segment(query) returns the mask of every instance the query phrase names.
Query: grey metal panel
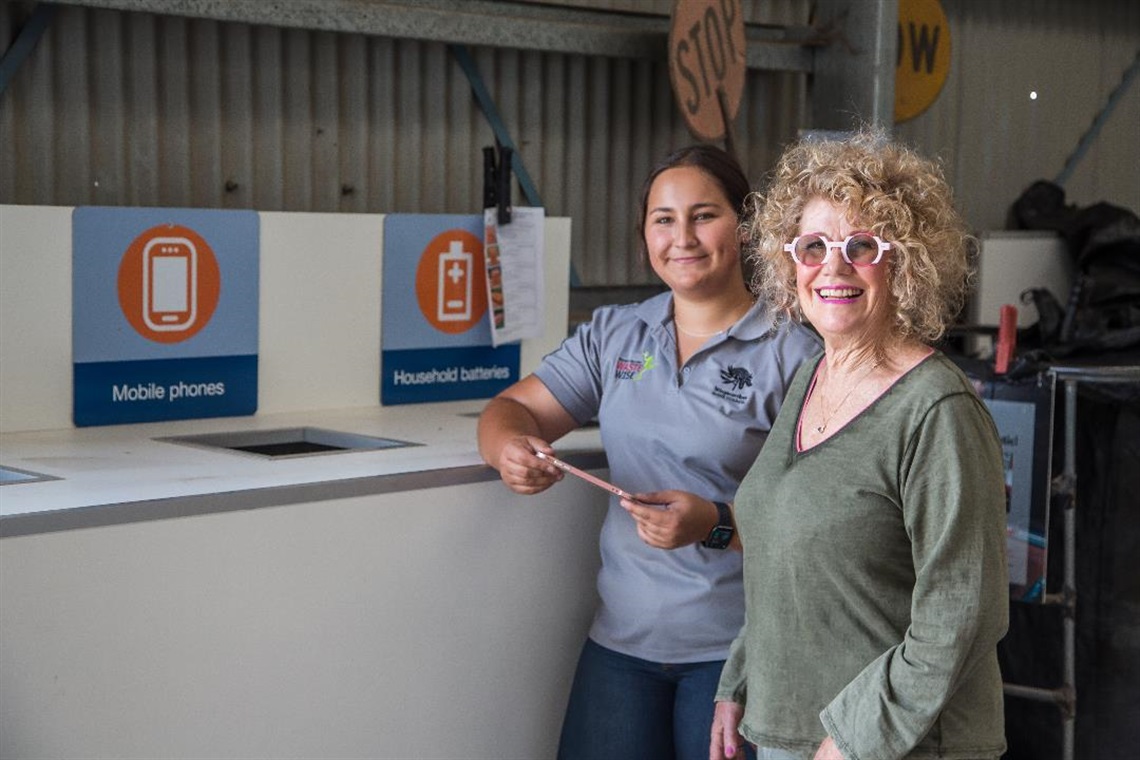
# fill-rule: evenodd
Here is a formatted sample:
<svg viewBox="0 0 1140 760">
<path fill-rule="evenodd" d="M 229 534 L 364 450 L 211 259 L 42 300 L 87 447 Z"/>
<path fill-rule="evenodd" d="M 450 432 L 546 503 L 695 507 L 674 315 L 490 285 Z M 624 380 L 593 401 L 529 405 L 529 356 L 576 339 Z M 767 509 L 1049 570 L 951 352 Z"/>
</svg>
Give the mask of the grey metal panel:
<svg viewBox="0 0 1140 760">
<path fill-rule="evenodd" d="M 187 64 L 192 53 L 189 40 L 191 23 L 176 18 L 157 25 L 156 42 L 157 48 L 150 51 L 151 69 L 156 80 L 154 101 L 139 99 L 131 107 L 140 116 L 150 110 L 154 111 L 154 123 L 161 126 L 155 134 L 142 138 L 157 140 L 159 158 L 154 166 L 125 166 L 125 172 L 142 174 L 157 171 L 156 193 L 148 198 L 140 194 L 118 200 L 113 197 L 98 200 L 65 185 L 60 188 L 65 199 L 62 205 L 99 202 L 108 205 L 174 205 L 179 202 L 191 206 L 194 190 L 201 187 L 193 182 L 193 173 L 198 169 L 191 153 L 192 138 L 205 131 L 206 125 L 192 123 L 193 108 L 187 72 L 191 68 Z M 104 44 L 102 34 L 96 34 L 97 46 L 84 61 L 113 56 L 113 48 Z M 91 93 L 87 97 L 69 105 L 73 108 L 85 107 L 97 112 L 98 95 Z M 111 23 L 116 20 L 113 15 L 93 14 L 89 17 L 96 26 Z M 94 134 L 114 127 L 104 125 L 103 120 L 93 118 L 90 128 Z M 216 206 L 215 195 L 211 193 L 202 196 L 196 205 Z M 68 64 L 82 67 L 79 60 Z"/>
<path fill-rule="evenodd" d="M 474 102 L 468 82 L 442 43 L 129 12 L 65 5 L 0 100 L 0 202 L 23 204 L 252 208 L 266 211 L 475 213 L 482 201 L 482 146 L 493 144 L 493 133 Z M 550 213 L 572 218 L 572 261 L 584 285 L 643 285 L 656 279 L 636 254 L 636 200 L 643 174 L 665 152 L 692 141 L 672 99 L 665 61 L 479 47 L 471 52 Z M 738 149 L 752 176 L 758 178 L 801 121 L 804 75 L 749 70 L 739 122 Z M 0 2 L 0 39 L 11 39 L 33 3 Z"/>
<path fill-rule="evenodd" d="M 465 79 L 441 43 L 85 7 L 61 5 L 47 32 L 0 98 L 0 203 L 192 206 L 328 212 L 473 212 L 481 203 L 481 152 L 493 134 L 475 105 Z M 1132 0 L 992 2 L 985 0 L 943 2 L 953 33 L 951 72 L 943 92 L 927 112 L 894 128 L 898 136 L 943 159 L 967 217 L 978 229 L 1003 227 L 1008 206 L 1032 180 L 1056 176 L 1140 47 L 1140 4 Z M 551 214 L 573 218 L 573 261 L 584 285 L 650 284 L 654 277 L 635 256 L 634 203 L 643 173 L 665 151 L 691 141 L 672 99 L 663 60 L 476 47 L 472 52 Z M 782 147 L 810 118 L 806 77 L 800 73 L 749 70 L 737 125 L 737 147 L 750 177 L 758 183 Z M 1072 202 L 1084 204 L 1105 200 L 1139 210 L 1140 87 L 1132 86 L 1066 187 Z M 810 11 L 807 0 L 744 0 L 745 15 L 751 23 L 805 25 Z M 563 0 L 566 5 L 629 11 L 634 5 L 663 16 L 672 6 L 664 0 Z M 0 40 L 11 40 L 35 3 L 0 1 Z M 1027 99 L 1031 86 L 1041 92 L 1037 102 Z"/>
<path fill-rule="evenodd" d="M 1140 49 L 1140 4 L 1132 0 L 1101 0 L 1082 4 L 1053 0 L 1027 0 L 1017 3 L 994 3 L 983 0 L 960 0 L 943 4 L 952 32 L 951 69 L 941 94 L 925 113 L 895 126 L 895 134 L 924 151 L 942 158 L 966 219 L 977 229 L 1004 229 L 1011 204 L 1034 180 L 1055 178 Z M 1083 206 L 1103 201 L 1140 211 L 1140 82 L 1133 82 L 1065 187 L 1067 201 Z M 1029 99 L 1031 90 L 1039 93 L 1036 100 Z"/>
</svg>

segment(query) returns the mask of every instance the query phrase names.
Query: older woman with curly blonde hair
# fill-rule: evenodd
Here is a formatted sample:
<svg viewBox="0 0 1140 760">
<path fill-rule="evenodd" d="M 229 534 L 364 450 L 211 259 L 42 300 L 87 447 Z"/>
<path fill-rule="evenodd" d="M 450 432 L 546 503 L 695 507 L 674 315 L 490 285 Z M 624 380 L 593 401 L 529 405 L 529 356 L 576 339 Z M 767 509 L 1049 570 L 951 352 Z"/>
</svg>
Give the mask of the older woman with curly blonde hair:
<svg viewBox="0 0 1140 760">
<path fill-rule="evenodd" d="M 973 277 L 971 265 L 974 242 L 953 205 L 950 189 L 933 163 L 902 146 L 888 143 L 882 134 L 870 130 L 857 133 L 846 141 L 804 140 L 787 151 L 777 168 L 773 183 L 765 195 L 755 194 L 749 197 L 750 213 L 747 228 L 751 242 L 748 254 L 754 269 L 752 288 L 781 310 L 802 319 L 796 294 L 796 261 L 787 254 L 785 244 L 795 236 L 805 204 L 813 198 L 825 198 L 848 210 L 854 217 L 869 220 L 868 231 L 891 239 L 894 253 L 886 261 L 897 322 L 895 336 L 935 343 L 962 307 Z"/>
<path fill-rule="evenodd" d="M 887 760 L 894 758 L 997 758 L 1005 751 L 1002 690 L 996 647 L 1008 624 L 1003 461 L 993 420 L 964 375 L 933 345 L 961 306 L 969 282 L 969 237 L 937 165 L 874 131 L 861 131 L 844 140 L 803 140 L 784 153 L 748 227 L 757 271 L 753 286 L 778 308 L 815 327 L 825 343 L 822 355 L 800 367 L 762 451 L 736 494 L 734 514 L 743 545 L 746 623 L 732 647 L 720 680 L 710 751 L 713 760 L 735 757 L 745 741 L 759 746 L 759 758 L 791 758 Z"/>
</svg>

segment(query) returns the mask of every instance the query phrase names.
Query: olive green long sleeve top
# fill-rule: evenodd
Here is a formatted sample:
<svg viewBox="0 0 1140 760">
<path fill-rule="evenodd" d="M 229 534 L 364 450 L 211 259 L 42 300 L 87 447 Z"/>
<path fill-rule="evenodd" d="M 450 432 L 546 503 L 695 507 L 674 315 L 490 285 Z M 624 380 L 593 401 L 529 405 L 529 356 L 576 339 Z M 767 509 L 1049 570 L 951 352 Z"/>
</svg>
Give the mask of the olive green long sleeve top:
<svg viewBox="0 0 1140 760">
<path fill-rule="evenodd" d="M 1005 553 L 1005 504 L 1000 437 L 987 410 L 957 366 L 937 351 L 914 368 L 851 422 L 811 449 L 797 450 L 797 422 L 818 361 L 801 367 L 763 450 L 738 491 L 734 512 L 744 545 L 746 623 L 732 647 L 716 697 L 745 705 L 740 731 L 750 742 L 804 753 L 808 757 L 829 734 L 848 760 L 890 760 L 894 758 L 997 758 L 1005 750 L 1002 687 L 995 646 L 1008 626 L 1008 574 Z"/>
</svg>

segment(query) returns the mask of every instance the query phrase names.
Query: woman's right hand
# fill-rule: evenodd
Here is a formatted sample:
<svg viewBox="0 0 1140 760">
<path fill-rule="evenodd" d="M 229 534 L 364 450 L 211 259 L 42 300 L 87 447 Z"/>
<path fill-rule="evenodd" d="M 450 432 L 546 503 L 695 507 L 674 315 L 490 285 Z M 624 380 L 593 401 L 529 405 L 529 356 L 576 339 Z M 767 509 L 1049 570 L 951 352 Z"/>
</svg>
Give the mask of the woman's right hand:
<svg viewBox="0 0 1140 760">
<path fill-rule="evenodd" d="M 536 451 L 553 454 L 551 444 L 579 425 L 540 380 L 530 374 L 489 401 L 480 416 L 477 429 L 479 452 L 487 464 L 499 471 L 502 481 L 513 491 L 526 495 L 541 493 L 563 477 L 562 471 L 535 456 Z"/>
<path fill-rule="evenodd" d="M 498 458 L 498 468 L 502 481 L 514 492 L 525 495 L 533 495 L 543 491 L 563 478 L 563 472 L 553 465 L 538 458 L 534 452 L 539 451 L 553 456 L 554 452 L 549 443 L 539 438 L 531 436 L 519 435 L 508 439 L 503 445 Z"/>
<path fill-rule="evenodd" d="M 743 755 L 742 751 L 745 741 L 738 730 L 739 723 L 745 709 L 742 705 L 728 701 L 716 701 L 712 726 L 709 755 L 709 760 L 732 760 Z"/>
</svg>

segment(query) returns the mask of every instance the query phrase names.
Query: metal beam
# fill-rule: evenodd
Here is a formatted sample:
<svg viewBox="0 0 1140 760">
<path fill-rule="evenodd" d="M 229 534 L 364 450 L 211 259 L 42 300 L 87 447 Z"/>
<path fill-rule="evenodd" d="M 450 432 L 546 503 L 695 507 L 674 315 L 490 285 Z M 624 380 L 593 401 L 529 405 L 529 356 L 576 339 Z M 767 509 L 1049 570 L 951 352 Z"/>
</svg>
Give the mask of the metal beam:
<svg viewBox="0 0 1140 760">
<path fill-rule="evenodd" d="M 0 96 L 4 93 L 25 59 L 29 56 L 49 26 L 56 10 L 55 6 L 48 3 L 38 3 L 28 20 L 20 30 L 16 38 L 0 59 Z"/>
<path fill-rule="evenodd" d="M 463 45 L 519 49 L 572 54 L 665 60 L 670 18 L 658 15 L 605 11 L 490 0 L 343 0 L 54 0 L 59 3 L 87 7 L 209 19 L 220 21 L 353 33 Z M 813 58 L 802 41 L 811 35 L 805 28 L 745 25 L 748 41 L 747 66 L 754 69 L 809 72 Z"/>
<path fill-rule="evenodd" d="M 1132 82 L 1140 75 L 1140 50 L 1139 48 L 1131 64 L 1125 71 L 1120 82 L 1110 94 L 1106 104 L 1096 116 L 1088 130 L 1081 138 L 1076 149 L 1067 159 L 1063 168 L 1054 181 L 1058 186 L 1064 187 L 1071 177 L 1077 166 L 1095 141 L 1117 105 L 1127 91 Z"/>
<path fill-rule="evenodd" d="M 544 205 L 519 152 L 478 69 L 468 50 L 461 45 L 450 45 L 449 50 L 466 75 L 476 100 L 493 131 L 497 140 L 501 146 L 510 148 L 512 157 L 512 166 L 508 169 L 514 172 L 518 179 L 520 187 L 531 207 Z"/>
<path fill-rule="evenodd" d="M 818 0 L 815 30 L 821 45 L 815 49 L 811 90 L 812 128 L 823 130 L 848 130 L 867 124 L 890 130 L 894 122 L 894 109 L 898 15 L 898 0 Z"/>
</svg>

